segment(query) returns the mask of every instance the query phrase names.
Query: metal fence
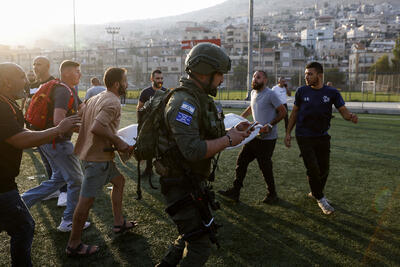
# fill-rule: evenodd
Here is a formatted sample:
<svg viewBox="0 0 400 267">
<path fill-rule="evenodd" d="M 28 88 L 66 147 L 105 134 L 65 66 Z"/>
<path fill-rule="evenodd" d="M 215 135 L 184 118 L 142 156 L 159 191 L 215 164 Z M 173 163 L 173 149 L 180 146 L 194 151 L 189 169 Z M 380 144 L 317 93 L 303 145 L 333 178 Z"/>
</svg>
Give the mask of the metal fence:
<svg viewBox="0 0 400 267">
<path fill-rule="evenodd" d="M 115 66 L 122 67 L 127 69 L 130 93 L 127 97 L 137 97 L 139 91 L 150 85 L 150 73 L 155 69 L 160 69 L 163 73 L 165 86 L 171 88 L 176 87 L 179 83 L 179 78 L 185 74 L 184 63 L 188 50 L 182 50 L 180 45 L 168 45 L 120 48 L 113 49 L 101 48 L 89 50 L 73 51 L 68 50 L 46 52 L 41 50 L 35 51 L 20 52 L 16 54 L 0 56 L 0 61 L 9 61 L 18 63 L 26 70 L 31 69 L 33 59 L 37 56 L 42 55 L 47 56 L 51 63 L 51 73 L 57 77 L 59 64 L 65 59 L 74 59 L 81 63 L 82 78 L 79 86 L 79 90 L 85 90 L 90 87 L 90 78 L 95 77 L 101 78 L 108 67 Z M 328 61 L 324 59 L 325 75 L 325 81 L 331 81 L 334 87 L 339 88 L 347 101 L 400 101 L 400 73 L 378 73 L 339 71 L 339 68 L 331 68 Z M 295 91 L 297 87 L 304 85 L 304 67 L 308 60 L 304 57 L 291 58 L 291 65 L 284 67 L 280 60 L 279 55 L 271 49 L 267 51 L 254 49 L 253 70 L 261 69 L 265 70 L 269 77 L 268 85 L 271 87 L 277 83 L 277 78 L 283 76 L 287 80 L 290 90 Z M 242 100 L 247 97 L 247 51 L 243 50 L 242 54 L 235 51 L 230 53 L 233 65 L 232 69 L 225 77 L 225 81 L 221 87 L 219 97 L 223 99 Z M 374 80 L 376 84 L 376 93 L 374 97 L 361 95 L 361 83 L 365 80 Z"/>
</svg>

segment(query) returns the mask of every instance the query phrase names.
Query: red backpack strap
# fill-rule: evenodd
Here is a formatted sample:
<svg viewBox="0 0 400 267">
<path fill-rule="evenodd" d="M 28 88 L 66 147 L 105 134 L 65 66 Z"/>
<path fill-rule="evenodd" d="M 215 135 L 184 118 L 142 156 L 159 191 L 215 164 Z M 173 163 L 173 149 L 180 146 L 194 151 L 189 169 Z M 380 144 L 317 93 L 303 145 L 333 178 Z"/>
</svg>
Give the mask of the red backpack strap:
<svg viewBox="0 0 400 267">
<path fill-rule="evenodd" d="M 74 97 L 73 93 L 73 89 L 72 89 L 67 85 L 61 82 L 59 84 L 65 87 L 69 90 L 70 94 L 70 98 L 68 104 L 68 109 L 71 110 L 73 109 Z M 73 110 L 73 113 L 75 113 L 77 112 Z"/>
</svg>

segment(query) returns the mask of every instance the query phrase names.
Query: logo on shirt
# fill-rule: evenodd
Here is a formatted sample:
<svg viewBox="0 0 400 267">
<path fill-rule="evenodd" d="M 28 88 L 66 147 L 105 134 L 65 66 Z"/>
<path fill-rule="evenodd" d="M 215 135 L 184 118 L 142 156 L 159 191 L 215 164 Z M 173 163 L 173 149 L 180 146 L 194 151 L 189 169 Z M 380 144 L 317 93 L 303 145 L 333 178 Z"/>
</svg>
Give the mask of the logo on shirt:
<svg viewBox="0 0 400 267">
<path fill-rule="evenodd" d="M 331 99 L 327 96 L 323 96 L 323 101 L 324 103 L 328 103 L 330 100 Z"/>
<path fill-rule="evenodd" d="M 308 97 L 304 97 L 304 102 L 309 102 L 310 100 L 310 98 Z"/>
</svg>

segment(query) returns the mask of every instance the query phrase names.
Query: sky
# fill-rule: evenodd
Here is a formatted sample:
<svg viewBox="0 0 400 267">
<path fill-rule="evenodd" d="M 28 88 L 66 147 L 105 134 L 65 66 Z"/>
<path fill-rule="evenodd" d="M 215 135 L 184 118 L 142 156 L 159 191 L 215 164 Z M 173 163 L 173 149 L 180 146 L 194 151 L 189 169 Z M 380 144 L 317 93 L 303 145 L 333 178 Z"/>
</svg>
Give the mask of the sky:
<svg viewBox="0 0 400 267">
<path fill-rule="evenodd" d="M 75 10 L 76 24 L 101 24 L 109 22 L 115 22 L 123 20 L 132 20 L 172 16 L 212 6 L 224 2 L 224 0 L 140 0 L 75 0 Z M 2 13 L 0 17 L 0 44 L 17 44 L 24 45 L 24 39 L 30 39 L 39 34 L 45 29 L 55 24 L 73 24 L 73 0 L 1 0 L 2 9 Z"/>
</svg>

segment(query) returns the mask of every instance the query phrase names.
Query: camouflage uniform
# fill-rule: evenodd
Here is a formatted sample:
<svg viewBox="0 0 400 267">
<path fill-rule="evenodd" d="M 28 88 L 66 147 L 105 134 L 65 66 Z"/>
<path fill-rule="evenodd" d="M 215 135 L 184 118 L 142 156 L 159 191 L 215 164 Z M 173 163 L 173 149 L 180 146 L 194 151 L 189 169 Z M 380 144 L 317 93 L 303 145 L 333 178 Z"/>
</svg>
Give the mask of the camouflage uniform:
<svg viewBox="0 0 400 267">
<path fill-rule="evenodd" d="M 213 99 L 196 86 L 193 81 L 182 77 L 181 82 L 181 86 L 194 91 L 198 98 L 184 91 L 175 92 L 166 106 L 165 113 L 166 122 L 170 138 L 160 137 L 159 145 L 161 150 L 176 145 L 190 168 L 192 173 L 201 178 L 205 181 L 210 173 L 211 159 L 204 159 L 207 150 L 207 146 L 205 140 L 218 138 L 225 135 L 225 129 L 222 112 L 218 112 Z M 172 218 L 178 228 L 179 236 L 169 249 L 163 260 L 173 266 L 177 265 L 180 261 L 180 266 L 200 266 L 204 265 L 210 254 L 211 245 L 208 235 L 206 234 L 194 240 L 186 241 L 182 240 L 182 235 L 192 232 L 201 228 L 202 221 L 198 210 L 192 204 L 183 208 L 177 213 Z M 184 187 L 177 185 L 175 186 L 169 186 L 167 191 L 164 195 L 166 200 L 167 206 L 171 205 L 176 201 L 182 198 L 189 193 Z M 163 177 L 160 179 L 178 178 L 184 175 L 183 171 L 176 167 L 172 172 L 172 177 Z M 178 161 L 176 165 L 180 165 Z"/>
<path fill-rule="evenodd" d="M 156 171 L 161 175 L 160 181 L 167 205 L 167 211 L 178 228 L 179 236 L 171 246 L 159 266 L 175 266 L 180 263 L 180 266 L 201 266 L 205 264 L 210 254 L 211 248 L 211 240 L 215 236 L 208 231 L 202 231 L 196 235 L 190 235 L 204 229 L 203 219 L 201 215 L 206 213 L 196 201 L 183 201 L 193 189 L 193 185 L 202 192 L 205 187 L 206 181 L 210 173 L 211 165 L 211 158 L 205 158 L 207 151 L 206 140 L 218 139 L 226 134 L 222 111 L 218 111 L 214 101 L 209 95 L 216 96 L 216 89 L 213 83 L 216 73 L 226 73 L 231 69 L 230 59 L 220 47 L 209 43 L 201 43 L 192 48 L 185 61 L 186 71 L 191 79 L 184 78 L 180 79 L 180 86 L 187 90 L 177 90 L 170 98 L 164 110 L 165 127 L 167 132 L 159 136 L 158 143 L 158 150 L 162 156 L 160 158 L 161 166 L 165 166 L 165 173 L 156 167 Z M 210 76 L 208 84 L 204 83 L 197 78 L 196 73 Z M 175 205 L 180 202 L 187 205 Z M 172 207 L 179 207 L 170 212 Z M 207 203 L 207 214 L 210 214 Z"/>
</svg>

